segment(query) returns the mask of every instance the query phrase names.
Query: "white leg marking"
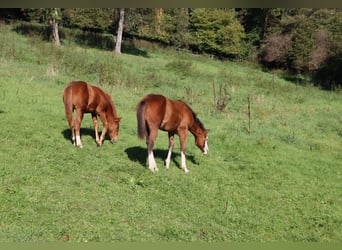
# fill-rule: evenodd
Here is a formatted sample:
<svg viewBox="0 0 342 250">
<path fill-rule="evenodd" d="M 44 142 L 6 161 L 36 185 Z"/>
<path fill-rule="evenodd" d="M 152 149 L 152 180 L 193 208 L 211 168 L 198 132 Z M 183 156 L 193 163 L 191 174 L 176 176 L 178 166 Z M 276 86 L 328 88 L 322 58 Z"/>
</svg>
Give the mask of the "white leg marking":
<svg viewBox="0 0 342 250">
<path fill-rule="evenodd" d="M 83 146 L 81 142 L 80 136 L 76 136 L 76 146 L 82 148 Z"/>
<path fill-rule="evenodd" d="M 167 157 L 165 161 L 166 165 L 166 168 L 169 169 L 171 156 L 172 152 L 172 151 L 171 147 L 168 152 L 168 153 Z"/>
<path fill-rule="evenodd" d="M 185 155 L 182 151 L 181 153 L 181 160 L 182 168 L 185 173 L 188 173 L 189 171 L 186 166 L 186 160 Z"/>
<path fill-rule="evenodd" d="M 152 151 L 148 156 L 149 166 L 149 168 L 152 172 L 157 171 L 158 171 L 158 168 L 157 168 L 153 153 Z"/>
</svg>

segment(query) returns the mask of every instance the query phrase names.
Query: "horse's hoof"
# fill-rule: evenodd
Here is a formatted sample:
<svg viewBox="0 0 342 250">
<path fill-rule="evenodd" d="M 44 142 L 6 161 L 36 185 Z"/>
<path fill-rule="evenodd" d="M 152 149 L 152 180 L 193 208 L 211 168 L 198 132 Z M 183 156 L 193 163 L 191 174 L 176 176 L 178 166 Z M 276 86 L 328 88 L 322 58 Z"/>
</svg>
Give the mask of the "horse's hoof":
<svg viewBox="0 0 342 250">
<path fill-rule="evenodd" d="M 158 168 L 149 168 L 151 172 L 158 172 Z"/>
</svg>

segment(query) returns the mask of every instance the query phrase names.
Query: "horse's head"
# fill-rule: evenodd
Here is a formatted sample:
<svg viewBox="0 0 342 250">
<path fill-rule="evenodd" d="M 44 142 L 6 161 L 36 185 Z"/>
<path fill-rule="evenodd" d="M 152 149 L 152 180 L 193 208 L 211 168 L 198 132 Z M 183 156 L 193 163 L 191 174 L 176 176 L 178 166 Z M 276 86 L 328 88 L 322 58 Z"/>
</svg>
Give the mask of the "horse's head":
<svg viewBox="0 0 342 250">
<path fill-rule="evenodd" d="M 110 138 L 111 142 L 116 142 L 118 138 L 119 130 L 119 125 L 121 118 L 122 117 L 115 117 L 113 122 L 108 123 L 107 130 L 108 134 Z"/>
<path fill-rule="evenodd" d="M 204 153 L 202 154 L 207 154 L 209 150 L 207 140 L 208 140 L 208 136 L 209 130 L 205 130 L 205 129 L 195 135 L 195 143 L 199 149 Z"/>
</svg>

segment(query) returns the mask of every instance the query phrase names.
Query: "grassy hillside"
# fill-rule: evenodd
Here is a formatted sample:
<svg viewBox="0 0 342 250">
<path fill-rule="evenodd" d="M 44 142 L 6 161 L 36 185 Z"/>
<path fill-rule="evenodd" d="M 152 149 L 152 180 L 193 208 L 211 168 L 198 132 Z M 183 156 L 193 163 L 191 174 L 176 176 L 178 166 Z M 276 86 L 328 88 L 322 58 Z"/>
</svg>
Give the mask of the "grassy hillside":
<svg viewBox="0 0 342 250">
<path fill-rule="evenodd" d="M 65 43 L 60 49 L 35 37 L 27 37 L 16 34 L 10 26 L 0 26 L 0 144 L 0 242 L 62 241 L 68 239 L 73 242 L 98 241 L 104 242 L 121 241 L 206 241 L 210 242 L 231 241 L 273 241 L 336 242 L 341 240 L 342 154 L 342 92 L 327 92 L 308 86 L 298 86 L 256 68 L 231 62 L 221 62 L 182 52 L 138 49 L 132 54 L 127 53 L 117 56 L 108 51 L 102 51 Z M 187 142 L 187 163 L 190 173 L 185 175 L 180 169 L 180 158 L 178 139 L 169 171 L 162 166 L 167 154 L 167 133 L 160 131 L 155 146 L 155 155 L 160 172 L 152 173 L 146 169 L 146 142 L 138 140 L 136 130 L 135 106 L 141 97 L 152 92 L 187 101 L 209 130 L 209 154 L 205 156 L 196 148 L 191 134 Z M 123 117 L 118 142 L 111 145 L 107 139 L 102 147 L 96 147 L 90 115 L 85 115 L 82 125 L 82 150 L 72 146 L 61 95 L 65 85 L 72 80 L 83 80 L 100 86 L 111 94 L 119 115 Z M 250 128 L 248 114 L 248 98 L 250 102 Z"/>
</svg>

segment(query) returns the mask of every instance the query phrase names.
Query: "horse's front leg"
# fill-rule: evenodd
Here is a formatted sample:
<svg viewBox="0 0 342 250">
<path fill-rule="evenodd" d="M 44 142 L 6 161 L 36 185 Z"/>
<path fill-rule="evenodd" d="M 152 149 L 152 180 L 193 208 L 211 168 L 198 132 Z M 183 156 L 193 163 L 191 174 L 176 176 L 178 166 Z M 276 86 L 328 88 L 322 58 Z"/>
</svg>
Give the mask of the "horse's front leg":
<svg viewBox="0 0 342 250">
<path fill-rule="evenodd" d="M 95 139 L 97 144 L 99 145 L 100 142 L 98 132 L 99 126 L 96 113 L 92 113 L 92 118 L 94 126 L 95 132 Z"/>
<path fill-rule="evenodd" d="M 188 173 L 189 171 L 186 166 L 186 159 L 185 152 L 183 151 L 181 151 L 181 155 L 182 169 L 185 173 Z"/>
<path fill-rule="evenodd" d="M 106 126 L 104 126 L 99 140 L 97 142 L 98 146 L 101 146 L 102 145 L 104 138 L 105 140 L 105 135 L 107 131 Z"/>
<path fill-rule="evenodd" d="M 171 155 L 174 147 L 174 133 L 170 132 L 168 133 L 169 141 L 169 149 L 167 157 L 165 161 L 165 165 L 167 169 L 169 168 L 171 159 Z"/>
<path fill-rule="evenodd" d="M 106 117 L 104 113 L 99 113 L 100 118 L 103 124 L 103 129 L 100 137 L 97 141 L 98 146 L 101 146 L 104 139 L 105 139 L 105 135 L 107 131 L 107 121 Z"/>
<path fill-rule="evenodd" d="M 179 133 L 180 142 L 181 152 L 181 166 L 182 170 L 186 173 L 190 172 L 189 171 L 187 168 L 186 163 L 186 158 L 185 154 L 186 150 L 186 145 L 187 131 L 181 131 L 183 132 Z"/>
</svg>

